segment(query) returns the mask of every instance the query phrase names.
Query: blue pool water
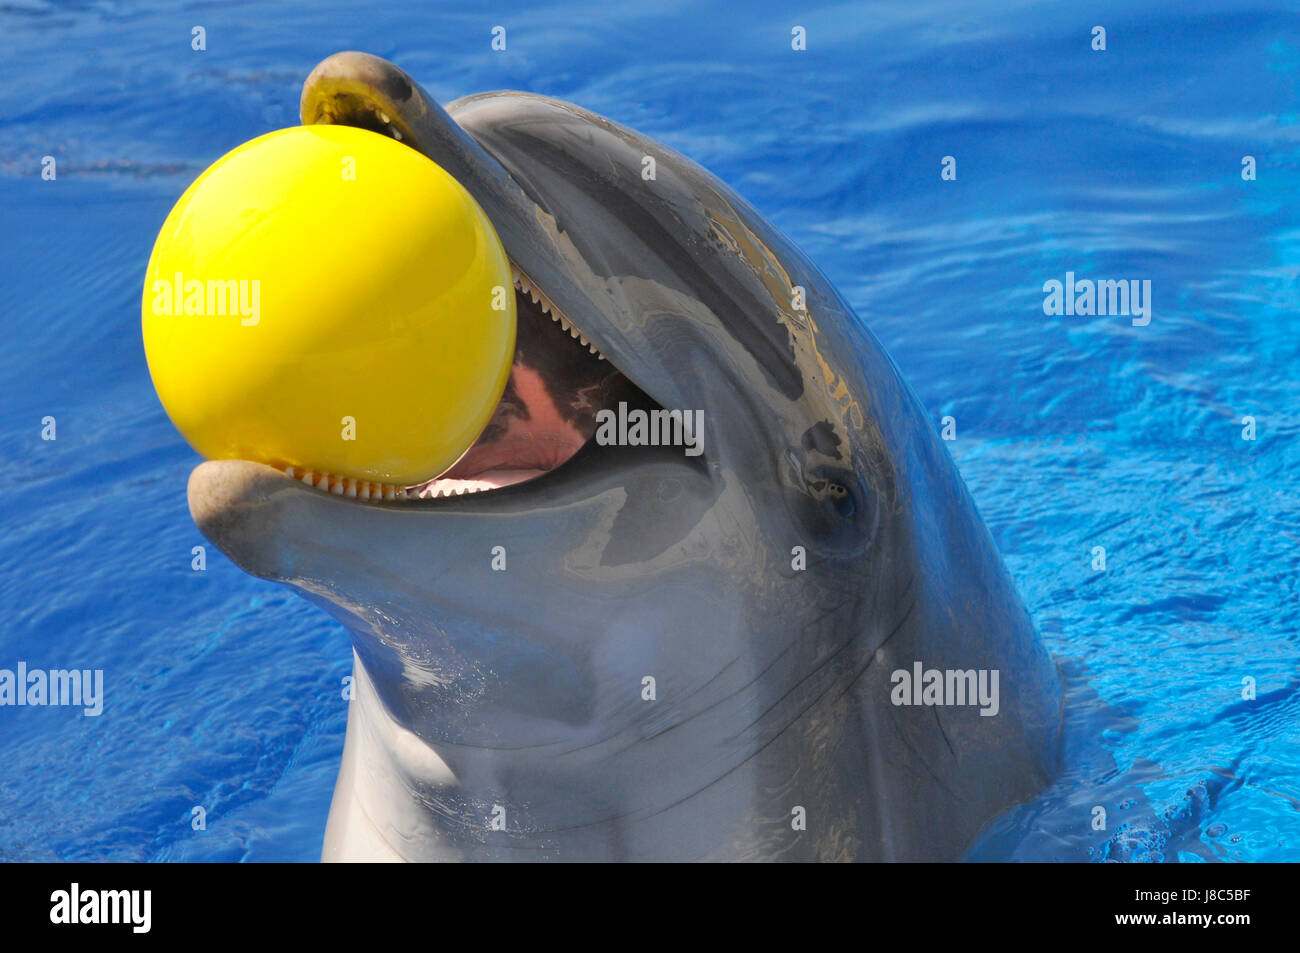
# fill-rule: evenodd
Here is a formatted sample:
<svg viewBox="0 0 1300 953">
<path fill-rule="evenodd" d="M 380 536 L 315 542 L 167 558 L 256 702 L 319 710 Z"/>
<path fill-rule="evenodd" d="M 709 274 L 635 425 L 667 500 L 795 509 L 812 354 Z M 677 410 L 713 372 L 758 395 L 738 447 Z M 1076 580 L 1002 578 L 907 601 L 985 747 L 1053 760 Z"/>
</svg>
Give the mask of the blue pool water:
<svg viewBox="0 0 1300 953">
<path fill-rule="evenodd" d="M 152 392 L 139 339 L 140 283 L 153 238 L 171 204 L 204 166 L 243 140 L 295 122 L 300 83 L 316 62 L 341 48 L 370 51 L 400 64 L 440 100 L 504 86 L 566 98 L 651 134 L 718 173 L 811 254 L 889 350 L 934 419 L 956 418 L 952 452 L 1069 686 L 1065 764 L 1057 784 L 992 824 L 970 857 L 1068 860 L 1300 860 L 1300 448 L 1300 195 L 1300 12 L 1284 1 L 1159 3 L 965 2 L 847 3 L 789 14 L 773 5 L 566 3 L 411 11 L 406 3 L 184 4 L 159 12 L 152 3 L 13 1 L 0 9 L 0 309 L 6 337 L 0 352 L 0 666 L 103 668 L 106 711 L 96 719 L 63 708 L 0 708 L 0 859 L 316 860 L 344 733 L 350 650 L 340 627 L 286 591 L 244 575 L 210 547 L 206 572 L 191 572 L 191 547 L 203 542 L 186 512 L 185 481 L 197 459 L 171 427 Z M 1081 277 L 1150 279 L 1154 312 L 1148 327 L 1115 317 L 1045 316 L 1042 283 L 1070 270 Z M 507 52 L 491 52 L 489 30 L 507 26 Z M 808 50 L 790 50 L 791 26 L 807 28 Z M 1089 49 L 1093 25 L 1108 29 L 1106 52 Z M 940 180 L 945 155 L 957 158 L 957 181 Z M 1242 180 L 1242 156 L 1256 156 L 1258 179 Z M 193 26 L 205 27 L 207 51 L 191 50 Z M 43 417 L 56 418 L 57 441 L 41 440 Z M 44 155 L 56 157 L 57 179 L 41 180 Z M 191 829 L 193 806 L 206 808 L 207 830 Z M 1257 439 L 1242 440 L 1244 416 L 1256 418 Z M 1107 810 L 1107 830 L 1091 829 L 1097 806 Z M 1096 546 L 1106 548 L 1106 571 L 1091 567 Z M 1245 677 L 1255 679 L 1257 698 L 1242 700 Z"/>
</svg>

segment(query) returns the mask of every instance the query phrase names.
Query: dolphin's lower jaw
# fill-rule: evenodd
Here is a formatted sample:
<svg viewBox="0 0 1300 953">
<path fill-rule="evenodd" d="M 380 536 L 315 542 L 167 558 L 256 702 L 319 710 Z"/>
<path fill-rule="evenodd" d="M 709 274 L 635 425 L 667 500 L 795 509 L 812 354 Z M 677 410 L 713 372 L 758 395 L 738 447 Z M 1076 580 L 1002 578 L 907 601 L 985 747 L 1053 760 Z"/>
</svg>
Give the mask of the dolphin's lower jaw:
<svg viewBox="0 0 1300 953">
<path fill-rule="evenodd" d="M 350 497 L 346 485 L 237 460 L 204 463 L 190 476 L 190 510 L 202 532 L 246 571 L 293 587 L 348 626 L 357 660 L 346 747 L 324 852 L 327 859 L 957 859 L 989 819 L 1040 789 L 1058 761 L 1061 691 L 1057 676 L 945 449 L 884 351 L 810 262 L 721 181 L 657 143 L 571 105 L 525 94 L 485 94 L 453 104 L 454 120 L 394 65 L 349 52 L 323 61 L 304 86 L 303 122 L 346 122 L 389 134 L 429 156 L 466 186 L 492 221 L 518 274 L 521 358 L 485 438 L 449 473 L 403 500 Z M 591 439 L 591 411 L 627 394 L 652 406 L 700 409 L 708 433 L 701 457 L 675 446 L 603 446 Z M 1000 673 L 997 715 L 970 705 L 895 704 L 893 674 L 915 667 Z M 509 486 L 502 463 L 528 476 Z"/>
</svg>

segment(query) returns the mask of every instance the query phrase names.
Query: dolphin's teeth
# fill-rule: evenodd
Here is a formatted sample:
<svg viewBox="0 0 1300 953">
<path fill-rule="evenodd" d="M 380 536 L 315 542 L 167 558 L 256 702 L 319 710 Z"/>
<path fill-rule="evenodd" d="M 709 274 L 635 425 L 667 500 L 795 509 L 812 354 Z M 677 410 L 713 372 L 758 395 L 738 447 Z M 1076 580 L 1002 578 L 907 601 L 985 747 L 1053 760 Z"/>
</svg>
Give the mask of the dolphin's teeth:
<svg viewBox="0 0 1300 953">
<path fill-rule="evenodd" d="M 286 473 L 303 483 L 333 495 L 340 495 L 346 498 L 367 501 L 415 499 L 419 494 L 413 490 L 377 481 L 365 481 L 312 470 L 305 471 L 301 477 L 296 477 L 296 468 L 287 468 Z"/>
<path fill-rule="evenodd" d="M 394 127 L 389 126 L 389 130 L 394 138 L 399 141 L 402 141 L 403 138 L 400 132 Z"/>
<path fill-rule="evenodd" d="M 493 483 L 481 484 L 472 479 L 468 480 L 462 480 L 454 478 L 441 478 L 433 481 L 422 488 L 419 492 L 419 496 L 428 499 L 447 499 L 486 492 L 496 487 Z"/>
<path fill-rule="evenodd" d="M 510 266 L 512 279 L 517 290 L 525 295 L 555 322 L 559 323 L 562 329 L 567 332 L 601 361 L 608 360 L 560 311 L 545 294 L 535 287 L 519 269 L 511 261 Z"/>
<path fill-rule="evenodd" d="M 295 478 L 295 468 L 291 466 L 285 468 L 284 473 L 291 479 Z"/>
<path fill-rule="evenodd" d="M 390 122 L 390 117 L 384 112 L 380 110 L 379 114 L 380 122 L 387 126 Z"/>
</svg>

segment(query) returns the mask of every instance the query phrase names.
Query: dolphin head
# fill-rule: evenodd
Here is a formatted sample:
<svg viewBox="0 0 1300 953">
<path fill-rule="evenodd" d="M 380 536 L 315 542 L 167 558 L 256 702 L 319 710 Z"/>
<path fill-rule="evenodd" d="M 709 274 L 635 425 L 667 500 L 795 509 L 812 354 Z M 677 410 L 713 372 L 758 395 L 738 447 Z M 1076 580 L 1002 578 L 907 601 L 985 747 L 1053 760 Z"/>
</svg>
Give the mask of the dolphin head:
<svg viewBox="0 0 1300 953">
<path fill-rule="evenodd" d="M 1060 702 L 1054 673 L 941 442 L 883 349 L 814 265 L 747 203 L 709 172 L 657 142 L 569 103 L 514 91 L 473 95 L 442 108 L 396 66 L 362 53 L 340 53 L 320 63 L 303 88 L 302 121 L 348 123 L 388 134 L 432 158 L 468 188 L 495 226 L 515 272 L 522 352 L 495 421 L 455 469 L 396 500 L 359 501 L 251 461 L 204 462 L 189 479 L 190 511 L 201 530 L 245 571 L 290 585 L 346 624 L 375 710 L 437 759 L 403 759 L 394 740 L 386 770 L 424 816 L 418 821 L 370 818 L 401 856 L 426 856 L 416 843 L 435 816 L 439 848 L 482 856 L 717 857 L 951 857 L 998 808 L 1034 792 L 1050 769 Z M 997 732 L 974 712 L 914 712 L 889 705 L 889 672 L 912 663 L 997 668 L 1033 687 L 1003 701 Z M 791 827 L 795 807 L 820 820 L 803 831 Z M 497 830 L 481 821 L 500 805 L 510 820 Z M 1003 790 L 988 794 L 988 772 L 998 771 Z"/>
</svg>

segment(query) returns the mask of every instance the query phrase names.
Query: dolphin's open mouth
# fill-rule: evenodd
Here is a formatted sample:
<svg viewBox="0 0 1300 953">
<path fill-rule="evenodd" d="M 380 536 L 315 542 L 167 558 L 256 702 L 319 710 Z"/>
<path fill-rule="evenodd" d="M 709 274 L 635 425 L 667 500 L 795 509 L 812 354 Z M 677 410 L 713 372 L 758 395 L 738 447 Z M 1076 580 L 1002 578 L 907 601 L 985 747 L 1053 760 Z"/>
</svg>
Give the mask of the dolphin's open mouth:
<svg viewBox="0 0 1300 953">
<path fill-rule="evenodd" d="M 324 492 L 364 501 L 446 497 L 493 490 L 531 481 L 563 465 L 595 437 L 597 413 L 621 401 L 648 408 L 656 405 L 615 368 L 564 314 L 512 263 L 518 321 L 515 355 L 510 377 L 491 419 L 476 441 L 449 470 L 420 484 L 401 486 L 346 478 L 320 470 L 285 469 L 286 474 Z"/>
<path fill-rule="evenodd" d="M 512 264 L 518 320 L 515 360 L 504 393 L 486 429 L 464 455 L 446 473 L 408 490 L 422 497 L 450 496 L 495 489 L 530 481 L 566 463 L 592 438 L 596 430 L 596 414 L 617 399 L 627 399 L 632 385 L 540 290 Z"/>
</svg>

